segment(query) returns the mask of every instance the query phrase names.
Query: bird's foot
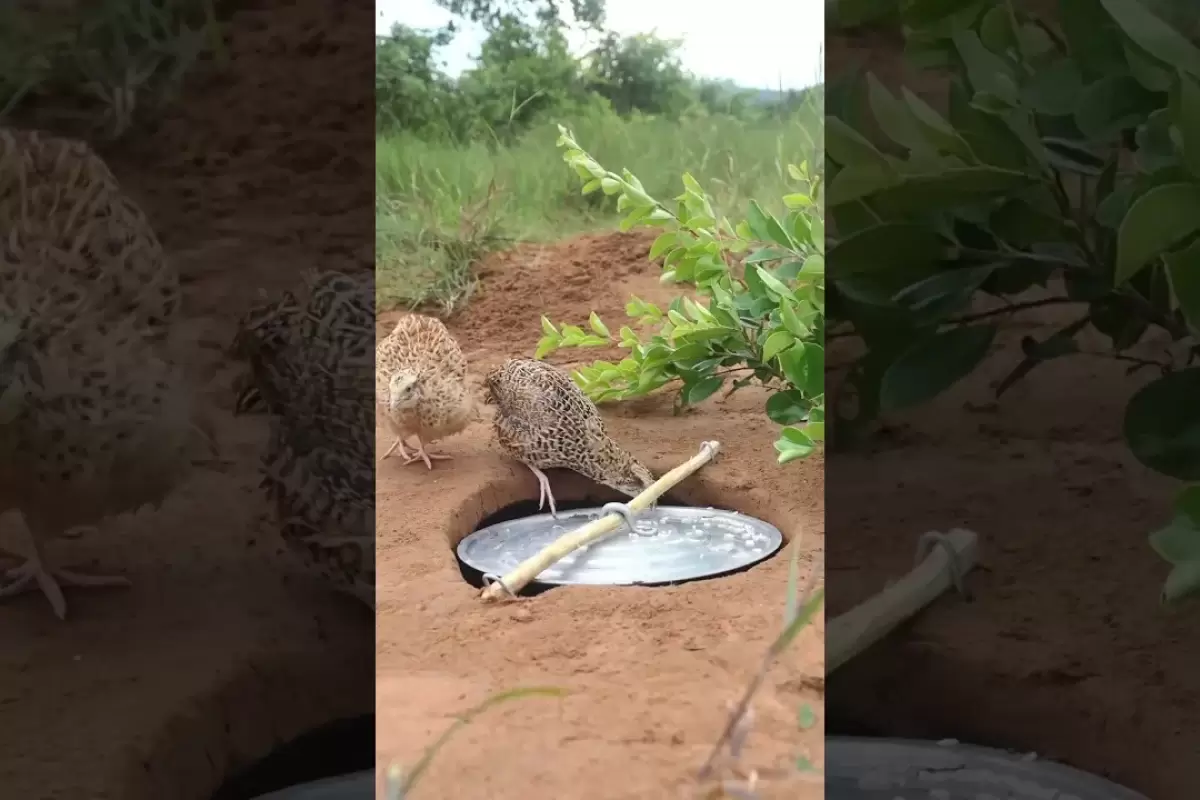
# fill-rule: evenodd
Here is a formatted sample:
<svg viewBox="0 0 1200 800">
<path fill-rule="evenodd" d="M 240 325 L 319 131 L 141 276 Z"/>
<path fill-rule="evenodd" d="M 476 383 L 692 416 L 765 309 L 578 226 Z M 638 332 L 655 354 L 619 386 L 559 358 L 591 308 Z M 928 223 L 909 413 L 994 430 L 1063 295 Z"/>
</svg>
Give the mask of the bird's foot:
<svg viewBox="0 0 1200 800">
<path fill-rule="evenodd" d="M 15 596 L 37 588 L 45 595 L 58 619 L 66 619 L 66 602 L 60 586 L 95 588 L 100 587 L 129 587 L 132 583 L 125 577 L 84 574 L 68 568 L 47 568 L 39 558 L 30 558 L 19 566 L 4 570 L 0 582 L 0 599 Z"/>
<path fill-rule="evenodd" d="M 539 499 L 538 510 L 541 511 L 548 501 L 551 515 L 553 519 L 558 520 L 558 516 L 555 502 L 549 483 L 548 477 L 539 469 L 529 466 L 534 473 L 539 483 Z"/>
<path fill-rule="evenodd" d="M 380 458 L 378 463 L 381 463 L 388 458 L 392 456 L 392 454 L 398 450 L 401 458 L 405 459 L 405 463 L 409 463 L 411 457 L 403 442 L 403 437 L 397 437 L 391 446 Z"/>
<path fill-rule="evenodd" d="M 420 460 L 426 465 L 427 469 L 432 470 L 432 460 L 451 460 L 453 457 L 447 454 L 428 450 L 425 444 L 418 439 L 417 447 L 414 454 L 410 456 L 406 456 L 405 464 L 410 464 Z"/>
</svg>

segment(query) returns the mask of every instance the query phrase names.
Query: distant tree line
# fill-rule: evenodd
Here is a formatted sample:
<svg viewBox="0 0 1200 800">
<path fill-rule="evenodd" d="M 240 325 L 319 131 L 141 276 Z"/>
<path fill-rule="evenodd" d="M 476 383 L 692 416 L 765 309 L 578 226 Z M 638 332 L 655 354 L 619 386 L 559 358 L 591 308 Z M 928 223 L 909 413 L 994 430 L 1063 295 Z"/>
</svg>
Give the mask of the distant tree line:
<svg viewBox="0 0 1200 800">
<path fill-rule="evenodd" d="M 421 30 L 397 24 L 388 35 L 377 37 L 376 54 L 377 129 L 382 133 L 406 130 L 430 137 L 501 139 L 515 135 L 546 116 L 579 114 L 656 115 L 682 119 L 717 114 L 749 120 L 788 116 L 813 99 L 809 94 L 822 88 L 780 92 L 741 88 L 727 81 L 697 80 L 683 69 L 678 56 L 679 43 L 646 34 L 625 37 L 603 30 L 603 4 L 595 0 L 574 0 L 575 18 L 601 34 L 598 44 L 580 58 L 570 52 L 557 6 L 538 6 L 528 0 L 510 0 L 510 6 L 498 7 L 487 0 L 439 0 L 441 4 L 465 18 L 483 22 L 488 32 L 475 65 L 455 78 L 444 73 L 437 54 L 456 34 L 453 24 L 439 30 Z"/>
</svg>

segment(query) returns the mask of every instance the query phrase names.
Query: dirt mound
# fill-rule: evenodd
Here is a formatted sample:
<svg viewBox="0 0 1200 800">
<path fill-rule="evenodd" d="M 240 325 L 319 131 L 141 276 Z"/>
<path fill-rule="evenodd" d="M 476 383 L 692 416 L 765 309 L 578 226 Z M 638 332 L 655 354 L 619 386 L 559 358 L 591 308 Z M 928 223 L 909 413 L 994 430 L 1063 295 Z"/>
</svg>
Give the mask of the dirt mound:
<svg viewBox="0 0 1200 800">
<path fill-rule="evenodd" d="M 490 430 L 481 423 L 440 445 L 455 459 L 426 468 L 388 460 L 378 470 L 378 744 L 380 760 L 411 764 L 457 714 L 496 691 L 530 685 L 555 685 L 571 691 L 565 699 L 528 699 L 495 709 L 464 730 L 443 752 L 421 786 L 432 797 L 466 796 L 484 789 L 489 798 L 611 800 L 680 797 L 721 730 L 728 702 L 739 694 L 780 625 L 789 567 L 782 556 L 732 577 L 667 588 L 562 588 L 515 605 L 482 606 L 461 576 L 452 548 L 487 514 L 513 502 L 537 497 L 536 481 L 528 470 L 503 458 L 490 445 Z M 806 563 L 822 546 L 822 466 L 819 458 L 782 469 L 773 462 L 775 427 L 763 414 L 763 393 L 747 390 L 727 400 L 711 400 L 685 416 L 673 416 L 669 398 L 658 396 L 604 410 L 612 434 L 660 473 L 691 457 L 705 438 L 722 441 L 723 454 L 680 488 L 686 502 L 736 508 L 771 521 L 790 537 L 802 536 Z M 580 237 L 551 245 L 525 245 L 486 260 L 478 293 L 463 313 L 449 323 L 476 374 L 512 356 L 531 355 L 540 335 L 538 316 L 545 311 L 555 322 L 584 323 L 592 310 L 616 325 L 631 293 L 664 304 L 671 294 L 657 283 L 658 268 L 646 260 L 652 234 L 612 234 Z M 759 768 L 792 765 L 801 753 L 819 765 L 823 752 L 821 729 L 799 731 L 796 713 L 803 702 L 819 710 L 823 701 L 823 622 L 802 636 L 774 673 L 760 702 L 746 764 Z M 618 498 L 567 472 L 550 476 L 561 500 Z M 823 795 L 820 783 L 769 784 L 764 797 L 815 798 Z M 391 444 L 381 430 L 378 445 Z"/>
</svg>

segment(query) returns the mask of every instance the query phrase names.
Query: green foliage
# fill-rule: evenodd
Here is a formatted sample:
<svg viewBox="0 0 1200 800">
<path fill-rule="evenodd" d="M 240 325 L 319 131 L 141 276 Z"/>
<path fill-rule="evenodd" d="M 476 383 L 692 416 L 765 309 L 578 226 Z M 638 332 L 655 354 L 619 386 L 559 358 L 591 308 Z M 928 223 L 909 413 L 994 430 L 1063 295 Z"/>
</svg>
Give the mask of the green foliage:
<svg viewBox="0 0 1200 800">
<path fill-rule="evenodd" d="M 208 52 L 224 57 L 223 42 L 211 0 L 102 0 L 98 2 L 58 4 L 48 10 L 28 4 L 10 4 L 0 14 L 0 121 L 36 99 L 42 111 L 61 108 L 65 123 L 84 123 L 85 134 L 123 135 L 143 112 L 156 110 L 176 100 L 185 74 Z"/>
<path fill-rule="evenodd" d="M 581 196 L 578 182 L 557 158 L 546 158 L 559 132 L 552 123 L 543 123 L 503 145 L 422 137 L 405 132 L 379 137 L 376 148 L 376 283 L 380 307 L 424 307 L 427 312 L 446 314 L 469 300 L 476 261 L 486 253 L 517 241 L 554 241 L 585 231 L 610 228 L 618 222 L 616 199 L 599 192 Z M 715 207 L 735 208 L 751 197 L 777 198 L 790 190 L 786 164 L 805 159 L 805 130 L 819 129 L 819 105 L 795 121 L 740 122 L 729 118 L 714 119 L 703 125 L 690 125 L 665 118 L 639 115 L 623 118 L 610 111 L 576 114 L 571 126 L 601 162 L 625 164 L 640 177 L 651 196 L 676 194 L 680 174 L 688 169 L 708 189 Z"/>
<path fill-rule="evenodd" d="M 534 357 L 541 358 L 561 347 L 608 347 L 616 344 L 630 353 L 618 363 L 598 361 L 574 371 L 572 377 L 588 396 L 599 402 L 642 396 L 678 381 L 677 408 L 700 403 L 728 384 L 730 393 L 753 382 L 773 390 L 765 408 L 769 417 L 783 427 L 776 445 L 780 464 L 805 456 L 824 438 L 824 229 L 820 205 L 821 179 L 804 164 L 787 167 L 796 189 L 784 198 L 789 213 L 781 220 L 751 200 L 746 219 L 735 224 L 719 216 L 701 185 L 688 173 L 683 175 L 684 192 L 676 198 L 673 211 L 653 197 L 628 169 L 619 174 L 607 170 L 579 146 L 571 132 L 560 126 L 559 146 L 564 148 L 564 159 L 584 182 L 583 194 L 599 191 L 616 198 L 623 231 L 641 224 L 665 229 L 651 247 L 650 259 L 663 259 L 662 283 L 692 286 L 695 296 L 681 294 L 665 310 L 635 297 L 627 305 L 626 314 L 644 333 L 625 325 L 615 332 L 593 312 L 586 326 L 542 321 L 543 334 Z"/>
<path fill-rule="evenodd" d="M 412 131 L 427 140 L 482 141 L 506 144 L 550 118 L 570 118 L 614 111 L 625 117 L 640 114 L 692 119 L 718 115 L 753 121 L 789 118 L 812 107 L 811 92 L 791 92 L 772 98 L 717 82 L 695 80 L 684 71 L 678 57 L 679 43 L 647 34 L 624 37 L 608 33 L 581 59 L 569 51 L 563 24 L 554 13 L 533 19 L 504 13 L 491 20 L 476 64 L 455 79 L 442 72 L 436 53 L 453 39 L 453 26 L 429 32 L 398 25 L 376 40 L 377 129 L 382 136 Z"/>
<path fill-rule="evenodd" d="M 1077 305 L 1080 317 L 1045 339 L 1025 338 L 1023 358 L 997 386 L 998 395 L 1047 361 L 1082 351 L 1078 335 L 1090 328 L 1109 340 L 1104 354 L 1160 373 L 1129 402 L 1124 435 L 1138 461 L 1161 473 L 1192 483 L 1200 481 L 1200 373 L 1196 335 L 1200 314 L 1200 55 L 1192 13 L 1174 0 L 1060 0 L 1058 23 L 1046 22 L 998 0 L 902 5 L 899 11 L 915 63 L 945 67 L 954 74 L 945 115 L 905 90 L 896 96 L 872 76 L 855 76 L 829 93 L 828 202 L 836 235 L 830 239 L 832 335 L 856 335 L 867 346 L 846 380 L 857 413 L 834 404 L 834 423 L 853 436 L 878 414 L 929 400 L 949 388 L 987 357 L 996 329 L 997 312 L 969 313 L 972 300 L 981 294 L 1001 299 L 1010 310 L 1053 303 Z M 1175 566 L 1163 596 L 1170 601 L 1200 586 L 1200 516 L 1190 486 L 1171 525 L 1151 538 L 1155 549 Z M 1155 362 L 1128 353 L 1152 328 L 1164 331 L 1187 355 Z M 884 5 L 863 0 L 846 8 L 846 18 L 870 22 L 890 14 Z M 1015 299 L 1033 288 L 1045 295 L 1030 302 Z"/>
<path fill-rule="evenodd" d="M 519 18 L 532 14 L 541 21 L 561 22 L 561 4 L 552 0 L 436 0 L 438 5 L 460 16 L 482 24 L 490 29 L 498 26 L 508 19 Z M 604 19 L 605 5 L 604 0 L 571 0 L 568 4 L 576 21 L 588 27 L 598 26 Z"/>
</svg>

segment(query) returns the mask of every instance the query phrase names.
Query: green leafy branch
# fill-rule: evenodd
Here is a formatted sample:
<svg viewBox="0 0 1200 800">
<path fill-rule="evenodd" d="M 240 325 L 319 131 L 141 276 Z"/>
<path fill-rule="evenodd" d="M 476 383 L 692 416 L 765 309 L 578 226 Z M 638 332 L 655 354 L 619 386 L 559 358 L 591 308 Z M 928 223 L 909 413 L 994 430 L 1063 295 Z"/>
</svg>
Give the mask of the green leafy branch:
<svg viewBox="0 0 1200 800">
<path fill-rule="evenodd" d="M 1126 411 L 1125 438 L 1136 458 L 1155 471 L 1189 483 L 1200 482 L 1200 372 L 1196 331 L 1200 329 L 1200 49 L 1179 29 L 1138 0 L 1062 0 L 1056 21 L 1036 17 L 1002 0 L 974 0 L 963 4 L 908 5 L 899 10 L 912 60 L 953 74 L 945 114 L 904 89 L 894 94 L 872 75 L 854 77 L 828 92 L 827 149 L 828 201 L 837 232 L 829 251 L 836 268 L 829 302 L 837 336 L 849 330 L 867 346 L 845 378 L 854 409 L 834 405 L 835 422 L 844 433 L 861 433 L 878 416 L 929 401 L 956 385 L 988 357 L 999 328 L 995 317 L 1052 301 L 1077 304 L 1081 314 L 1044 338 L 1025 337 L 1020 358 L 996 385 L 997 396 L 1050 360 L 1073 355 L 1101 355 L 1160 373 L 1132 399 Z M 1163 598 L 1173 599 L 1200 588 L 1200 561 L 1184 538 L 1200 541 L 1200 526 L 1189 509 L 1150 542 L 1175 566 Z M 1153 327 L 1188 346 L 1157 360 L 1129 353 Z M 1100 353 L 1082 350 L 1078 337 L 1090 329 L 1109 339 L 1110 347 Z M 1001 304 L 997 311 L 972 311 L 981 294 Z M 1050 295 L 1033 302 L 1013 300 L 1031 290 Z"/>
<path fill-rule="evenodd" d="M 820 202 L 821 180 L 806 163 L 788 168 L 798 190 L 782 198 L 789 212 L 782 221 L 752 200 L 745 220 L 733 224 L 715 213 L 710 198 L 690 174 L 683 175 L 684 190 L 671 209 L 646 193 L 641 183 L 628 169 L 619 174 L 606 170 L 585 152 L 566 128 L 559 126 L 564 159 L 584 181 L 583 194 L 599 191 L 616 197 L 623 232 L 641 224 L 665 229 L 650 248 L 650 260 L 663 259 L 662 283 L 691 287 L 692 292 L 675 297 L 666 310 L 634 296 L 625 309 L 631 325 L 622 325 L 616 335 L 593 311 L 586 331 L 581 325 L 556 325 L 545 316 L 535 357 L 540 359 L 560 348 L 620 347 L 630 353 L 618 362 L 598 360 L 572 371 L 573 379 L 587 395 L 598 402 L 638 397 L 677 383 L 676 410 L 705 401 L 728 384 L 728 394 L 754 382 L 771 390 L 765 413 L 782 428 L 775 446 L 780 464 L 809 455 L 824 438 L 824 335 L 825 331 L 824 228 Z"/>
</svg>

